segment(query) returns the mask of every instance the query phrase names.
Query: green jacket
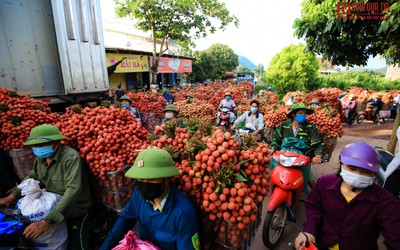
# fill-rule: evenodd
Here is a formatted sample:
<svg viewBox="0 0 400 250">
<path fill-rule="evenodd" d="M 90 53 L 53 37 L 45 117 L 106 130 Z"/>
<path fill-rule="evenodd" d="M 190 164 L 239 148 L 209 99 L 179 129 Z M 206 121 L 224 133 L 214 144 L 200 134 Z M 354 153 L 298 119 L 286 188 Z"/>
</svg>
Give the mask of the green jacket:
<svg viewBox="0 0 400 250">
<path fill-rule="evenodd" d="M 288 120 L 281 123 L 276 129 L 274 137 L 271 142 L 270 146 L 274 151 L 281 149 L 282 142 L 285 137 L 295 137 L 300 139 L 308 146 L 303 151 L 303 153 L 310 152 L 306 155 L 310 156 L 315 155 L 322 155 L 322 142 L 319 135 L 318 131 L 315 125 L 310 123 L 306 122 L 301 123 L 299 130 L 296 136 L 294 136 L 292 125 L 292 120 Z M 315 150 L 312 153 L 312 147 Z"/>
<path fill-rule="evenodd" d="M 31 172 L 25 179 L 33 178 L 34 179 L 40 181 L 41 188 L 45 188 L 48 191 L 58 194 L 62 196 L 61 200 L 57 204 L 55 208 L 46 216 L 45 221 L 51 224 L 56 223 L 60 223 L 64 221 L 64 219 L 81 217 L 88 213 L 93 203 L 93 199 L 91 195 L 89 182 L 87 172 L 84 168 L 78 152 L 68 146 L 60 145 L 56 151 L 53 159 L 50 165 L 48 166 L 45 159 L 39 158 L 37 157 L 34 162 L 34 166 Z M 21 189 L 16 188 L 12 193 L 14 195 L 18 198 L 21 197 Z"/>
</svg>

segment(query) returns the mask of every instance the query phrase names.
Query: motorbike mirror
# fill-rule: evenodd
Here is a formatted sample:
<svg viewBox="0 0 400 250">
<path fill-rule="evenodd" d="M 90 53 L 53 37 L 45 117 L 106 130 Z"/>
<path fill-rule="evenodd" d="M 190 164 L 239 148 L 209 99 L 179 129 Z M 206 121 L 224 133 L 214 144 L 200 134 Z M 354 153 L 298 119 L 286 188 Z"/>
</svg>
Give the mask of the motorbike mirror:
<svg viewBox="0 0 400 250">
<path fill-rule="evenodd" d="M 288 205 L 290 204 L 285 203 L 285 205 L 287 212 L 288 220 L 291 222 L 296 223 L 296 219 L 294 214 L 290 206 Z"/>
</svg>

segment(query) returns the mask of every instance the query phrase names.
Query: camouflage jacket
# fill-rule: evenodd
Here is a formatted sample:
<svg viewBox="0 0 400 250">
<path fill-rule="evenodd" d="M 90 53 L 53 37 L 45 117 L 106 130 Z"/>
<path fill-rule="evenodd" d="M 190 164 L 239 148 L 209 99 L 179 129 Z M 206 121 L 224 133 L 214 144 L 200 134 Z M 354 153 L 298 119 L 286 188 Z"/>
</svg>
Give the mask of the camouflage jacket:
<svg viewBox="0 0 400 250">
<path fill-rule="evenodd" d="M 322 142 L 319 135 L 318 131 L 315 125 L 307 122 L 303 122 L 300 126 L 297 135 L 295 136 L 293 131 L 292 124 L 292 120 L 288 120 L 281 123 L 276 129 L 274 137 L 271 142 L 270 147 L 274 150 L 280 150 L 282 142 L 285 137 L 294 137 L 301 139 L 308 146 L 303 151 L 303 153 L 307 153 L 308 156 L 317 155 L 322 155 Z M 311 149 L 315 149 L 313 153 Z"/>
</svg>

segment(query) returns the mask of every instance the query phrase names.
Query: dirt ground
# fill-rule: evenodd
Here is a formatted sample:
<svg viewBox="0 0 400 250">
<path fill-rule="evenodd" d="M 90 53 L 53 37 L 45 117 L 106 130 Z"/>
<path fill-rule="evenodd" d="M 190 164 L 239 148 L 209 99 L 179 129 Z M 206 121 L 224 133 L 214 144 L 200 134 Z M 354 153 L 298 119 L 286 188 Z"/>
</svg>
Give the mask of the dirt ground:
<svg viewBox="0 0 400 250">
<path fill-rule="evenodd" d="M 383 124 L 382 122 L 380 126 L 369 121 L 365 121 L 361 124 L 355 124 L 350 127 L 344 124 L 344 135 L 340 138 L 338 138 L 337 144 L 332 154 L 330 161 L 325 163 L 311 166 L 313 173 L 318 177 L 324 174 L 328 174 L 335 173 L 339 167 L 339 163 L 338 161 L 340 152 L 344 147 L 346 145 L 350 143 L 362 141 L 366 142 L 373 146 L 378 146 L 386 149 L 393 127 L 394 122 L 391 120 Z M 290 224 L 286 226 L 284 234 L 280 241 L 280 244 L 274 249 L 290 249 L 287 244 L 294 241 L 298 234 L 297 228 Z M 262 242 L 262 229 L 263 221 L 259 227 L 250 250 L 258 250 L 267 249 Z M 295 211 L 299 226 L 303 224 L 305 219 L 304 203 L 301 203 L 299 208 Z M 385 250 L 386 248 L 383 243 L 382 236 L 378 241 L 379 250 Z M 264 200 L 263 215 L 263 220 L 265 217 L 265 207 L 267 203 L 267 199 Z"/>
</svg>

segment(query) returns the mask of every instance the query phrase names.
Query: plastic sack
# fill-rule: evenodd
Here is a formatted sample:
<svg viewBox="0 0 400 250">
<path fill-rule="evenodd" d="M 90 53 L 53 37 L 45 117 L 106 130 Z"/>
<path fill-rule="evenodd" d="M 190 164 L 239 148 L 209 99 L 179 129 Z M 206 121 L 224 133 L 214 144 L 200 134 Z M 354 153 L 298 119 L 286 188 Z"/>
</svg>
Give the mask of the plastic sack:
<svg viewBox="0 0 400 250">
<path fill-rule="evenodd" d="M 390 118 L 391 112 L 390 110 L 380 110 L 379 113 L 379 117 L 382 118 Z"/>
<path fill-rule="evenodd" d="M 141 239 L 137 237 L 133 231 L 128 231 L 121 243 L 111 250 L 162 250 L 149 242 Z"/>
<path fill-rule="evenodd" d="M 21 189 L 22 198 L 17 202 L 16 208 L 20 210 L 23 216 L 32 222 L 38 222 L 43 220 L 58 203 L 62 196 L 40 189 L 39 182 L 33 179 L 27 179 L 17 186 Z M 67 249 L 67 240 L 68 234 L 66 222 L 52 224 L 47 231 L 35 239 L 30 240 L 30 244 L 37 249 L 43 250 L 54 249 L 61 249 L 59 250 Z"/>
</svg>

